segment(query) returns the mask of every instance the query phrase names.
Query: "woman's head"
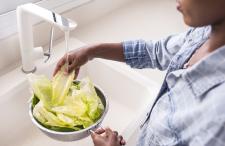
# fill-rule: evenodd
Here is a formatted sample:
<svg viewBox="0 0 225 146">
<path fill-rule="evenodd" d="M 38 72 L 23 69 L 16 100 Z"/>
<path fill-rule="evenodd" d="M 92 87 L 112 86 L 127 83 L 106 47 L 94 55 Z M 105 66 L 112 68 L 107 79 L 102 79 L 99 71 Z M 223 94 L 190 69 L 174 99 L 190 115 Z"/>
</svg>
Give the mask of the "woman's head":
<svg viewBox="0 0 225 146">
<path fill-rule="evenodd" d="M 219 23 L 222 21 L 225 21 L 225 0 L 177 0 L 177 8 L 183 15 L 184 20 L 186 24 L 190 26 L 197 27 L 201 26 L 210 25 L 214 24 Z"/>
</svg>

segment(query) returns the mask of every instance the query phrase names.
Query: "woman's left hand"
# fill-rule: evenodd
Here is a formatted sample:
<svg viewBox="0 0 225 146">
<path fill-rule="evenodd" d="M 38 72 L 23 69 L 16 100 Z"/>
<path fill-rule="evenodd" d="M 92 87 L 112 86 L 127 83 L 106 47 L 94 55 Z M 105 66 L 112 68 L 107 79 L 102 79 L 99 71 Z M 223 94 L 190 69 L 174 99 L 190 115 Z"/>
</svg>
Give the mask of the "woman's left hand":
<svg viewBox="0 0 225 146">
<path fill-rule="evenodd" d="M 120 134 L 119 136 L 117 131 L 113 131 L 109 128 L 104 128 L 106 129 L 100 128 L 96 130 L 97 131 L 92 132 L 91 136 L 94 144 L 96 146 L 118 146 L 125 145 L 126 143 L 122 136 Z"/>
</svg>

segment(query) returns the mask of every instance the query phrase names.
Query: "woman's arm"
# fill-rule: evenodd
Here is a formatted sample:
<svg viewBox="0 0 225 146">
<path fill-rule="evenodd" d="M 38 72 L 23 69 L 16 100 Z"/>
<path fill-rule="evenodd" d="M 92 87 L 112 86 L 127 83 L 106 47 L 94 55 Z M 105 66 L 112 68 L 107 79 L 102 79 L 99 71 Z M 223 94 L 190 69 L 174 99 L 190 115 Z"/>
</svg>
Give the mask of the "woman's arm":
<svg viewBox="0 0 225 146">
<path fill-rule="evenodd" d="M 123 46 L 122 43 L 101 43 L 103 44 L 98 44 L 93 46 L 88 49 L 88 52 L 89 60 L 95 58 L 102 58 L 112 60 L 123 62 L 125 61 L 124 58 Z"/>
<path fill-rule="evenodd" d="M 136 40 L 131 41 L 127 41 L 120 43 L 103 43 L 92 45 L 85 46 L 79 49 L 70 52 L 62 57 L 58 63 L 54 72 L 54 76 L 58 70 L 63 66 L 68 58 L 69 65 L 67 71 L 69 72 L 74 69 L 79 70 L 80 66 L 84 65 L 87 61 L 96 58 L 101 58 L 118 61 L 125 62 L 129 65 L 134 68 L 157 68 L 161 70 L 166 70 L 172 58 L 179 50 L 186 40 L 187 36 L 192 32 L 192 28 L 190 30 L 182 34 L 169 36 L 156 42 L 152 41 Z"/>
<path fill-rule="evenodd" d="M 90 45 L 82 47 L 78 49 L 71 51 L 67 54 L 64 55 L 58 62 L 53 75 L 55 75 L 68 60 L 68 65 L 67 72 L 70 72 L 75 69 L 77 74 L 78 74 L 79 70 L 80 67 L 85 64 L 88 60 L 92 60 L 94 58 L 102 58 L 107 59 L 124 62 L 124 56 L 122 43 L 102 43 L 100 44 Z"/>
</svg>

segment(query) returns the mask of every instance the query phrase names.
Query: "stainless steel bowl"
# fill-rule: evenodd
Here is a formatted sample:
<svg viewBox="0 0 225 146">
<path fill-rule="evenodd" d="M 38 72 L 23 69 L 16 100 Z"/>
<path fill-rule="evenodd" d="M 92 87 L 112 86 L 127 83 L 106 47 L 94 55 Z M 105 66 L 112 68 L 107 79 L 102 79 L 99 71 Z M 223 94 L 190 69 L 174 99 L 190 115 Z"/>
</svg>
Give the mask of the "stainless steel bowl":
<svg viewBox="0 0 225 146">
<path fill-rule="evenodd" d="M 78 131 L 68 132 L 60 132 L 48 129 L 40 124 L 34 117 L 33 114 L 32 107 L 32 103 L 29 104 L 29 114 L 32 121 L 35 126 L 36 126 L 44 133 L 48 136 L 54 139 L 62 141 L 74 141 L 79 140 L 86 137 L 90 135 L 91 132 L 89 131 L 94 130 L 100 126 L 105 116 L 108 111 L 108 105 L 109 107 L 108 101 L 104 93 L 99 87 L 95 85 L 95 89 L 97 94 L 100 98 L 104 106 L 104 110 L 102 114 L 100 119 L 94 124 L 89 127 L 86 128 Z"/>
</svg>

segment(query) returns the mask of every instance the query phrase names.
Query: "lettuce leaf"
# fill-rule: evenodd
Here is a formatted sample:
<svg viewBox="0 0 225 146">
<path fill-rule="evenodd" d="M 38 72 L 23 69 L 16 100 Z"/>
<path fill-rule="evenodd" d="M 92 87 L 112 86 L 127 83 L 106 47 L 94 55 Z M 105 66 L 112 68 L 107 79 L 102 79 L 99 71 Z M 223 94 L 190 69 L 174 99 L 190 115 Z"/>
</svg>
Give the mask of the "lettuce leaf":
<svg viewBox="0 0 225 146">
<path fill-rule="evenodd" d="M 74 77 L 74 71 L 67 75 L 64 71 L 64 67 L 53 77 L 52 86 L 52 104 L 55 105 L 59 105 L 63 104 L 65 97 L 66 97 L 69 90 L 73 81 Z"/>
<path fill-rule="evenodd" d="M 83 98 L 84 102 L 87 104 L 88 108 L 88 112 L 87 112 L 89 116 L 92 120 L 96 120 L 100 116 L 104 109 L 104 107 L 99 97 L 98 97 L 93 84 L 92 83 L 89 78 L 86 78 L 82 80 L 80 84 L 80 90 L 84 95 L 85 98 Z"/>
<path fill-rule="evenodd" d="M 50 80 L 46 77 L 43 75 L 38 76 L 38 75 L 33 74 L 29 74 L 28 77 L 28 79 L 30 83 L 34 93 L 40 101 L 44 104 L 46 108 L 50 108 L 51 106 L 52 89 L 52 84 Z"/>
</svg>

